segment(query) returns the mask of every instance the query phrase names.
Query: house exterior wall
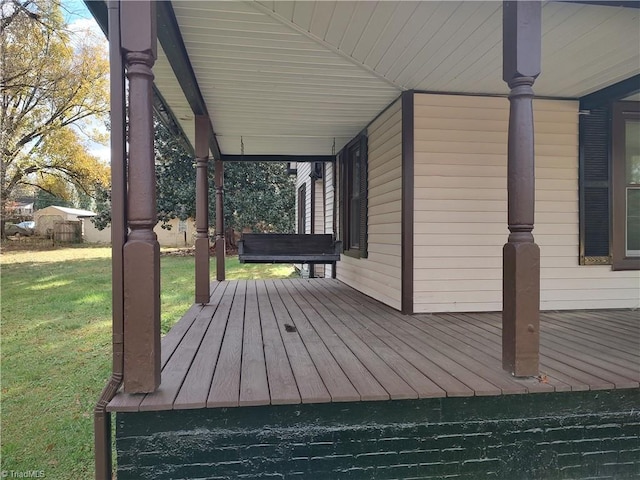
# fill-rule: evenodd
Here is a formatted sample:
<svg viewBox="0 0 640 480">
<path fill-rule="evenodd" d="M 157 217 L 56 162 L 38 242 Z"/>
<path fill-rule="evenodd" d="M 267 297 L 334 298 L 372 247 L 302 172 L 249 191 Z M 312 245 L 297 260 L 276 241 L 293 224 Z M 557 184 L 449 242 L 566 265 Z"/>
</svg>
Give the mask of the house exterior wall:
<svg viewBox="0 0 640 480">
<path fill-rule="evenodd" d="M 179 225 L 180 221 L 177 219 L 172 219 L 169 223 L 171 230 L 163 229 L 159 223 L 154 227 L 154 231 L 157 235 L 159 244 L 164 247 L 189 247 L 195 245 L 195 223 L 193 219 L 186 220 L 186 232 L 179 231 Z M 111 228 L 108 227 L 102 230 L 97 229 L 91 220 L 87 219 L 84 222 L 84 241 L 88 243 L 102 243 L 107 244 L 111 243 Z"/>
<path fill-rule="evenodd" d="M 180 221 L 177 219 L 172 219 L 169 223 L 172 229 L 168 230 L 162 228 L 160 223 L 156 224 L 154 231 L 158 238 L 158 242 L 161 246 L 168 247 L 180 247 L 193 246 L 195 243 L 195 237 L 196 231 L 194 219 L 186 219 L 186 231 L 182 232 L 179 231 L 179 225 Z"/>
<path fill-rule="evenodd" d="M 456 311 L 496 311 L 502 309 L 502 247 L 507 238 L 507 137 L 509 102 L 506 98 L 416 94 L 414 119 L 415 175 L 414 202 L 414 312 Z M 579 266 L 578 159 L 578 101 L 535 100 L 534 105 L 536 140 L 536 216 L 533 234 L 541 250 L 541 310 L 615 308 L 634 308 L 640 306 L 640 273 L 636 271 L 613 271 L 607 265 Z"/>
<path fill-rule="evenodd" d="M 323 198 L 324 192 L 324 179 L 319 179 L 313 182 L 314 188 L 314 195 L 313 200 L 315 204 L 314 209 L 313 228 L 314 226 L 313 232 L 316 234 L 325 234 L 325 222 L 324 217 L 325 207 Z M 325 277 L 325 265 L 314 265 L 314 273 L 316 277 Z"/>
<path fill-rule="evenodd" d="M 298 190 L 302 184 L 306 184 L 305 211 L 306 211 L 305 218 L 306 219 L 304 233 L 307 234 L 311 233 L 311 180 L 310 176 L 311 170 L 311 164 L 308 162 L 299 162 L 297 165 L 296 190 L 296 212 L 298 212 L 298 196 L 297 194 Z M 298 225 L 299 219 L 296 214 L 296 233 L 298 230 Z"/>
<path fill-rule="evenodd" d="M 337 234 L 334 230 L 334 200 L 335 196 L 334 175 L 334 163 L 325 163 L 324 182 L 325 187 L 324 198 L 324 233 Z M 324 266 L 325 273 L 325 277 L 331 277 L 333 265 L 329 264 Z"/>
<path fill-rule="evenodd" d="M 401 210 L 402 188 L 402 122 L 401 101 L 396 101 L 371 124 L 367 131 L 368 143 L 368 258 L 353 258 L 343 254 L 337 268 L 337 278 L 345 283 L 382 302 L 400 310 L 401 302 Z"/>
<path fill-rule="evenodd" d="M 111 227 L 108 227 L 100 231 L 90 219 L 84 224 L 84 241 L 88 243 L 111 244 Z"/>
</svg>

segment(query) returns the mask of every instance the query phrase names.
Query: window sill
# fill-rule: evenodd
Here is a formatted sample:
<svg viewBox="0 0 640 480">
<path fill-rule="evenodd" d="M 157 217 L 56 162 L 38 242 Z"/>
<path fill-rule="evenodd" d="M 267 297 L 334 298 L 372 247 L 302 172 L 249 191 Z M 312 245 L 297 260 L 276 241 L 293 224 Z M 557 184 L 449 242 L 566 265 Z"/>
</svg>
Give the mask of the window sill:
<svg viewBox="0 0 640 480">
<path fill-rule="evenodd" d="M 640 257 L 624 257 L 626 258 L 619 259 L 613 258 L 612 270 L 616 271 L 633 270 L 640 270 Z"/>
<path fill-rule="evenodd" d="M 362 254 L 360 250 L 352 249 L 348 250 L 345 250 L 341 253 L 344 255 L 349 257 L 358 259 L 362 258 Z"/>
</svg>

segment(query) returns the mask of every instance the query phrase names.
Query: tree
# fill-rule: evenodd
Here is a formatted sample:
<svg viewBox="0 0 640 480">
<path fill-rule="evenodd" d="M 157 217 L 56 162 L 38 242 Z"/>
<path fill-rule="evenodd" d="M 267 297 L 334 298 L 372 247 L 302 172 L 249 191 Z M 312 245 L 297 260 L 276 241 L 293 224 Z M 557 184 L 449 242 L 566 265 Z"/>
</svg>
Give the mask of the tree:
<svg viewBox="0 0 640 480">
<path fill-rule="evenodd" d="M 89 153 L 88 141 L 104 140 L 94 132 L 92 122 L 105 119 L 108 112 L 108 62 L 105 49 L 86 34 L 75 36 L 63 19 L 60 0 L 14 0 L 2 2 L 0 28 L 0 161 L 0 204 L 3 233 L 7 203 L 20 185 L 31 185 L 64 199 L 76 189 L 87 194 L 93 194 L 96 188 L 108 184 L 108 167 Z"/>
<path fill-rule="evenodd" d="M 224 165 L 224 208 L 225 226 L 240 231 L 246 228 L 256 231 L 264 231 L 285 233 L 293 231 L 295 202 L 295 182 L 288 173 L 284 162 L 231 162 Z M 186 219 L 195 216 L 195 170 L 193 157 L 186 148 L 180 136 L 172 132 L 162 122 L 156 122 L 155 135 L 158 218 L 164 224 L 174 218 Z M 214 167 L 210 164 L 209 173 L 209 219 L 211 227 L 215 225 L 215 196 Z"/>
<path fill-rule="evenodd" d="M 196 173 L 193 156 L 189 152 L 181 136 L 171 130 L 164 124 L 156 119 L 154 123 L 155 166 L 158 219 L 163 227 L 167 227 L 168 222 L 175 217 L 184 220 L 190 217 L 195 218 L 195 181 Z"/>
<path fill-rule="evenodd" d="M 225 198 L 224 205 L 225 226 L 240 231 L 247 227 L 255 231 L 292 232 L 294 227 L 295 183 L 292 177 L 287 174 L 286 164 L 278 162 L 235 162 L 225 164 L 224 179 Z M 195 182 L 196 174 L 193 155 L 189 152 L 180 136 L 170 130 L 159 121 L 155 121 L 155 169 L 156 175 L 158 219 L 165 228 L 172 218 L 195 218 Z M 110 221 L 110 203 L 109 192 L 103 190 L 98 196 L 97 216 L 93 220 L 98 228 L 105 228 Z M 215 194 L 213 165 L 209 165 L 209 219 L 211 227 L 215 225 Z"/>
<path fill-rule="evenodd" d="M 286 163 L 282 162 L 233 162 L 225 164 L 224 177 L 224 204 L 225 226 L 240 231 L 247 228 L 257 232 L 270 232 L 289 233 L 293 232 L 295 220 L 295 181 L 287 172 Z M 210 204 L 215 205 L 212 196 L 210 191 Z"/>
<path fill-rule="evenodd" d="M 39 190 L 36 196 L 34 204 L 34 210 L 39 210 L 51 206 L 73 207 L 72 203 L 66 199 L 54 195 L 48 192 L 43 190 Z"/>
</svg>

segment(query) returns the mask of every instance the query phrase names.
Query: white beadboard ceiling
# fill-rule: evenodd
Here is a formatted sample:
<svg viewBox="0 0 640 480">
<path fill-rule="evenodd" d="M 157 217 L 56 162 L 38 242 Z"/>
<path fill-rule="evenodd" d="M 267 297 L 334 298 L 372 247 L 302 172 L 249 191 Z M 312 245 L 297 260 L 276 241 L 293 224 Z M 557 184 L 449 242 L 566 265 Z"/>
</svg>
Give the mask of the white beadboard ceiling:
<svg viewBox="0 0 640 480">
<path fill-rule="evenodd" d="M 245 154 L 329 154 L 342 147 L 405 89 L 439 92 L 506 94 L 509 90 L 502 80 L 502 2 L 308 1 L 262 1 L 258 2 L 181 0 L 172 2 L 182 36 L 223 153 L 240 155 L 242 142 Z M 578 98 L 640 73 L 640 20 L 638 10 L 619 7 L 550 2 L 543 4 L 542 74 L 534 86 L 537 96 Z M 194 136 L 193 115 L 165 55 L 161 51 L 154 69 L 156 84 L 193 144 Z"/>
</svg>

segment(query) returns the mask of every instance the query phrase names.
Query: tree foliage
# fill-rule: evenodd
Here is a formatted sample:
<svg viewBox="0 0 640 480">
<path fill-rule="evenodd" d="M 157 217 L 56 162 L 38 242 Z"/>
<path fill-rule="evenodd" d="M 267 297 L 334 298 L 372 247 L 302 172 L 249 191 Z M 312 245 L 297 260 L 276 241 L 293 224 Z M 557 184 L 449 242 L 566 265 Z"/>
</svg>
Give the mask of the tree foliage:
<svg viewBox="0 0 640 480">
<path fill-rule="evenodd" d="M 65 199 L 76 189 L 85 193 L 93 193 L 95 185 L 108 185 L 108 167 L 88 152 L 88 141 L 105 140 L 93 132 L 91 121 L 105 120 L 108 109 L 108 62 L 105 49 L 88 33 L 74 34 L 64 21 L 59 0 L 14 0 L 2 2 L 0 30 L 0 152 L 0 196 L 3 219 L 6 203 L 21 185 L 31 185 Z"/>
<path fill-rule="evenodd" d="M 66 199 L 52 194 L 48 192 L 43 190 L 39 190 L 36 196 L 34 204 L 34 209 L 39 210 L 51 206 L 73 207 L 74 205 L 70 201 Z"/>
<path fill-rule="evenodd" d="M 289 233 L 293 232 L 295 220 L 295 183 L 293 179 L 287 172 L 286 163 L 282 162 L 236 162 L 224 164 L 224 203 L 225 225 L 239 231 L 247 228 L 257 232 L 270 232 Z M 211 206 L 216 203 L 210 200 Z"/>
<path fill-rule="evenodd" d="M 255 231 L 288 233 L 293 231 L 295 202 L 295 181 L 287 173 L 286 164 L 278 162 L 236 162 L 224 164 L 224 208 L 225 226 L 240 231 L 247 228 Z M 193 155 L 189 152 L 179 135 L 172 132 L 163 124 L 155 121 L 155 166 L 157 193 L 158 220 L 166 227 L 168 222 L 174 218 L 184 219 L 195 218 L 196 174 Z M 109 193 L 103 190 L 98 196 L 98 216 L 93 219 L 98 228 L 104 228 L 110 220 L 109 213 L 110 204 Z M 211 227 L 215 226 L 215 194 L 213 161 L 209 169 L 209 219 Z"/>
</svg>

